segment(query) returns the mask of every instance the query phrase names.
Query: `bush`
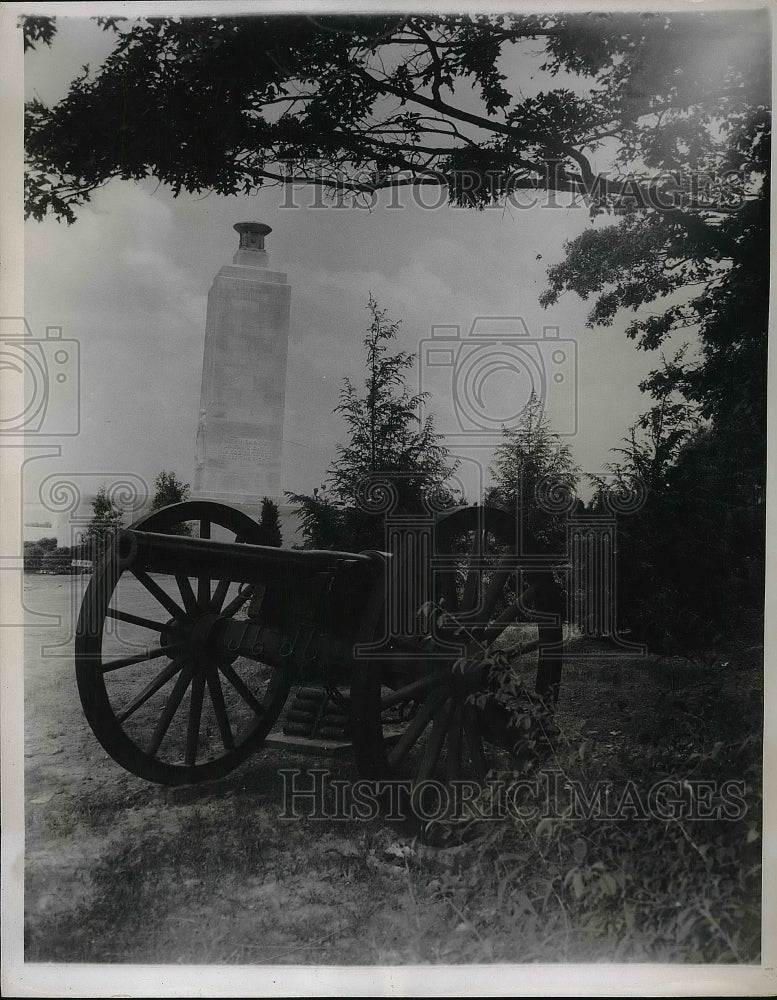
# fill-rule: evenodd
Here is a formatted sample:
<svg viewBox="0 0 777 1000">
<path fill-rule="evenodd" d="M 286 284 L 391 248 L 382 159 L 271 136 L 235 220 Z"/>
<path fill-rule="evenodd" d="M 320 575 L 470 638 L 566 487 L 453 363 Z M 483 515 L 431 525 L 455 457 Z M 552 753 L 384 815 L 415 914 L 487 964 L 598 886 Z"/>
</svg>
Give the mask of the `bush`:
<svg viewBox="0 0 777 1000">
<path fill-rule="evenodd" d="M 155 482 L 155 493 L 151 503 L 151 511 L 186 501 L 189 497 L 190 486 L 181 482 L 175 472 L 164 470 L 157 475 Z M 165 530 L 169 534 L 184 536 L 192 536 L 192 526 L 185 521 L 177 525 L 170 526 Z"/>
<path fill-rule="evenodd" d="M 25 541 L 23 551 L 23 561 L 24 571 L 29 572 L 40 572 L 43 558 L 44 552 L 39 542 L 33 542 Z"/>
<path fill-rule="evenodd" d="M 43 538 L 35 542 L 25 541 L 23 549 L 24 571 L 29 572 L 40 572 L 54 574 L 70 573 L 73 554 L 69 547 L 58 547 L 56 538 Z"/>
<path fill-rule="evenodd" d="M 674 659 L 643 663 L 652 697 L 635 696 L 630 713 L 621 714 L 615 752 L 603 754 L 599 744 L 558 736 L 541 769 L 526 761 L 520 777 L 549 789 L 546 798 L 519 793 L 517 805 L 538 807 L 534 815 L 522 818 L 494 788 L 484 790 L 478 803 L 482 813 L 502 815 L 494 821 L 445 821 L 436 827 L 444 842 L 469 841 L 469 853 L 460 873 L 440 879 L 430 899 L 446 898 L 473 921 L 461 961 L 576 961 L 755 962 L 759 961 L 761 906 L 761 661 L 757 650 L 743 650 L 721 663 Z M 657 808 L 649 793 L 661 782 L 673 782 L 673 790 Z M 592 805 L 571 809 L 572 790 L 578 789 Z M 712 804 L 722 808 L 710 816 L 707 791 L 712 786 Z M 610 799 L 595 794 L 610 783 Z"/>
<path fill-rule="evenodd" d="M 265 533 L 265 539 L 264 544 L 271 546 L 282 547 L 282 536 L 279 517 L 279 510 L 277 505 L 271 498 L 266 497 L 262 498 L 260 526 Z"/>
<path fill-rule="evenodd" d="M 70 547 L 57 547 L 46 552 L 43 557 L 41 568 L 41 572 L 49 574 L 70 574 L 72 571 L 72 551 Z"/>
</svg>

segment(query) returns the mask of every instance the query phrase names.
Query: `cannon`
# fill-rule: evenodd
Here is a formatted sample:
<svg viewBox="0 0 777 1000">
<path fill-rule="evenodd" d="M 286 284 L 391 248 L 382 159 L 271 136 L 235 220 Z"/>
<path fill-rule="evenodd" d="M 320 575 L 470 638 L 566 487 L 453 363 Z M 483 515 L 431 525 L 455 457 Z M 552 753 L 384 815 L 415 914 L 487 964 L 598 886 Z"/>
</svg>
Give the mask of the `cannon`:
<svg viewBox="0 0 777 1000">
<path fill-rule="evenodd" d="M 322 739 L 351 745 L 360 774 L 364 777 L 454 780 L 472 776 L 482 780 L 501 747 L 490 694 L 497 652 L 522 621 L 537 623 L 537 637 L 518 646 L 520 653 L 538 650 L 534 697 L 551 711 L 558 695 L 562 661 L 562 595 L 552 558 L 519 555 L 515 519 L 499 508 L 467 505 L 439 511 L 422 526 L 413 525 L 393 551 L 346 552 L 287 549 L 266 545 L 260 525 L 240 511 L 212 501 L 187 501 L 152 512 L 118 534 L 95 565 L 78 618 L 75 643 L 76 680 L 85 717 L 104 750 L 122 767 L 146 780 L 175 786 L 222 778 L 275 735 L 313 746 Z"/>
</svg>

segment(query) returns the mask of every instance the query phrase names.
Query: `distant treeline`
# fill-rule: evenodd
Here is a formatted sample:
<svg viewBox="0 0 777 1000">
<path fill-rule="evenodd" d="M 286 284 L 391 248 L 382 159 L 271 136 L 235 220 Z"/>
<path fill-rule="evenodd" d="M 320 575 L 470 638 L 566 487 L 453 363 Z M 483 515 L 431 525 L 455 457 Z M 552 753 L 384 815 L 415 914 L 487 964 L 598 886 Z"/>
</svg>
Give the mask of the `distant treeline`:
<svg viewBox="0 0 777 1000">
<path fill-rule="evenodd" d="M 24 572 L 55 574 L 76 574 L 91 571 L 91 566 L 73 565 L 73 561 L 92 561 L 95 555 L 95 546 L 87 542 L 72 547 L 64 546 L 58 546 L 56 537 L 38 539 L 37 541 L 24 541 Z"/>
</svg>

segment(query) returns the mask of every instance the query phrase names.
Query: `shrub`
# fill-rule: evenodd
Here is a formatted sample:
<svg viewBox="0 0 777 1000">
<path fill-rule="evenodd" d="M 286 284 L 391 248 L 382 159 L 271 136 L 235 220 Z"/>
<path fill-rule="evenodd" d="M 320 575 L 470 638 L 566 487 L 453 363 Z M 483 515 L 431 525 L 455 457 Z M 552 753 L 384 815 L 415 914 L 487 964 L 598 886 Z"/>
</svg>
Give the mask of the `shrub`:
<svg viewBox="0 0 777 1000">
<path fill-rule="evenodd" d="M 57 547 L 44 553 L 41 566 L 41 572 L 51 574 L 70 574 L 72 571 L 72 551 L 70 547 Z"/>
</svg>

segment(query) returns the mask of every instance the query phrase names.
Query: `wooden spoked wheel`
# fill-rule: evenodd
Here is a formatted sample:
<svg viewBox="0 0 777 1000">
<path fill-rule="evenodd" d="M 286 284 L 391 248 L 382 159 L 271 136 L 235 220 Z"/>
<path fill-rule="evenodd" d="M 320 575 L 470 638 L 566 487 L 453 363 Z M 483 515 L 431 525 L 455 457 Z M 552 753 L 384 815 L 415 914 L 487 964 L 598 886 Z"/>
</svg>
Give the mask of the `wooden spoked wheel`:
<svg viewBox="0 0 777 1000">
<path fill-rule="evenodd" d="M 488 655 L 502 649 L 501 662 L 518 671 L 535 670 L 528 684 L 535 701 L 551 707 L 557 695 L 560 673 L 561 613 L 560 593 L 550 567 L 535 564 L 525 569 L 515 560 L 516 538 L 514 519 L 500 509 L 468 507 L 442 515 L 437 519 L 431 587 L 432 603 L 421 609 L 415 634 L 391 637 L 391 656 L 357 666 L 352 686 L 353 731 L 361 775 L 372 778 L 402 777 L 416 783 L 433 779 L 444 783 L 467 778 L 483 781 L 492 766 L 509 766 L 509 747 L 499 747 L 495 741 L 494 704 L 489 702 L 493 681 Z M 527 646 L 539 652 L 520 655 Z"/>
<path fill-rule="evenodd" d="M 75 656 L 78 690 L 88 723 L 105 750 L 125 769 L 145 779 L 165 784 L 188 784 L 221 777 L 231 771 L 261 744 L 282 710 L 291 682 L 286 673 L 217 646 L 214 625 L 226 618 L 243 619 L 254 588 L 227 579 L 202 576 L 194 565 L 188 575 L 168 575 L 134 567 L 131 556 L 120 561 L 115 545 L 108 550 L 95 569 L 83 602 L 76 631 Z M 238 510 L 208 501 L 192 501 L 165 507 L 130 525 L 134 530 L 164 534 L 190 534 L 227 542 L 262 544 L 263 536 L 258 524 Z"/>
</svg>

